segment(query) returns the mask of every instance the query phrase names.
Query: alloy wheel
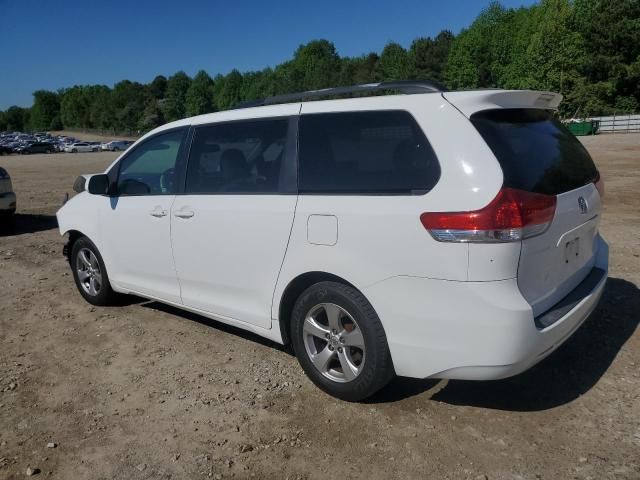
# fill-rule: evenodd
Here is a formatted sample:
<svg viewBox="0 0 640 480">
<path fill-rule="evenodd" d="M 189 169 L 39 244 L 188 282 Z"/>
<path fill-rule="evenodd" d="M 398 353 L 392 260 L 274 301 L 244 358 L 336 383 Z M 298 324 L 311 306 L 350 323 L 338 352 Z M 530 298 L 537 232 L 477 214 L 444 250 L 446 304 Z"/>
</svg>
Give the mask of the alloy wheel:
<svg viewBox="0 0 640 480">
<path fill-rule="evenodd" d="M 78 251 L 76 266 L 76 269 L 80 285 L 87 294 L 93 296 L 97 296 L 101 291 L 103 283 L 100 265 L 94 253 L 89 248 L 83 248 Z"/>
<path fill-rule="evenodd" d="M 366 357 L 364 339 L 361 330 L 351 314 L 342 307 L 331 303 L 320 303 L 312 308 L 305 317 L 303 327 L 303 337 L 306 352 L 312 363 L 324 377 L 336 382 L 346 383 L 354 380 L 362 371 Z"/>
</svg>

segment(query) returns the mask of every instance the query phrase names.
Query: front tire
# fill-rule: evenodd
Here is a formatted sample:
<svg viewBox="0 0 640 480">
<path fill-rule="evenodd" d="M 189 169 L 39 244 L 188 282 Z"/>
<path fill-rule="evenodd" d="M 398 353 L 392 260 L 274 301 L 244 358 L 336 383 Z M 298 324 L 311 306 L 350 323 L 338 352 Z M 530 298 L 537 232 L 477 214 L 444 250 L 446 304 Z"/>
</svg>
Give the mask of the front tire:
<svg viewBox="0 0 640 480">
<path fill-rule="evenodd" d="M 111 288 L 106 268 L 103 260 L 96 246 L 86 237 L 81 237 L 74 243 L 71 251 L 70 262 L 75 282 L 80 293 L 86 301 L 93 305 L 100 306 L 106 306 L 115 304 L 118 295 Z"/>
<path fill-rule="evenodd" d="M 320 388 L 332 396 L 348 401 L 360 401 L 370 396 L 387 384 L 394 375 L 394 371 L 383 327 L 373 307 L 359 291 L 347 285 L 329 281 L 318 283 L 308 288 L 297 300 L 292 313 L 291 330 L 292 345 L 302 368 L 312 381 Z"/>
</svg>

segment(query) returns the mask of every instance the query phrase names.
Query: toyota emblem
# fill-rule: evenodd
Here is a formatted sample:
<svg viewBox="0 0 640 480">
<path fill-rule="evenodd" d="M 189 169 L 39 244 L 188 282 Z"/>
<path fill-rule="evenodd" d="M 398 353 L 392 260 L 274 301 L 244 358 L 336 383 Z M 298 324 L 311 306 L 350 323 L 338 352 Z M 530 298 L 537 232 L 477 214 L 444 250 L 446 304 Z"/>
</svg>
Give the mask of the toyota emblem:
<svg viewBox="0 0 640 480">
<path fill-rule="evenodd" d="M 585 199 L 581 196 L 578 199 L 578 205 L 582 214 L 586 214 L 588 211 L 588 205 Z"/>
</svg>

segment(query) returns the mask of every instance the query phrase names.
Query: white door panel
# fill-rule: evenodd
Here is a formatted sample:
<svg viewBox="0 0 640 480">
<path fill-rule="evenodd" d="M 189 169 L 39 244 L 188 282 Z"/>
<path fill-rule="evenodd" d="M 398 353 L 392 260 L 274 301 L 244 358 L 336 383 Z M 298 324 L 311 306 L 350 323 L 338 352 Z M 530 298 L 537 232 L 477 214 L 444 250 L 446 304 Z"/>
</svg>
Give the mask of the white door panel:
<svg viewBox="0 0 640 480">
<path fill-rule="evenodd" d="M 142 294 L 175 302 L 181 302 L 180 291 L 172 255 L 170 233 L 170 219 L 169 214 L 175 195 L 157 195 L 155 196 L 128 196 L 106 199 L 110 205 L 101 212 L 103 238 L 110 256 L 112 267 L 110 275 L 118 287 Z"/>
<path fill-rule="evenodd" d="M 175 170 L 185 130 L 175 130 L 157 135 L 138 145 L 120 160 L 117 184 L 113 187 L 120 195 L 111 197 L 101 210 L 101 221 L 104 241 L 113 263 L 111 277 L 120 289 L 176 303 L 181 302 L 180 289 L 172 256 L 170 211 L 175 198 L 174 194 Z"/>
<path fill-rule="evenodd" d="M 184 195 L 176 198 L 171 214 L 173 248 L 176 268 L 182 289 L 182 299 L 184 305 L 213 314 L 231 318 L 265 328 L 270 328 L 272 296 L 289 239 L 297 197 L 293 195 Z"/>
</svg>

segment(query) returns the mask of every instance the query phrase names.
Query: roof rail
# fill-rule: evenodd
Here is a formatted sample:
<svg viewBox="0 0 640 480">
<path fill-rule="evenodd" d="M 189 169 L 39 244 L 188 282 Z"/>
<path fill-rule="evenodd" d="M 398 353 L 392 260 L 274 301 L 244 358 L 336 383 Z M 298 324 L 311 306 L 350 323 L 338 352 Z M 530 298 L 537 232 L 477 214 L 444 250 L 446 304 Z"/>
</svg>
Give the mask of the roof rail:
<svg viewBox="0 0 640 480">
<path fill-rule="evenodd" d="M 448 91 L 443 85 L 433 81 L 420 81 L 405 80 L 401 81 L 391 81 L 330 88 L 272 96 L 260 99 L 242 102 L 231 109 L 247 108 L 261 106 L 300 101 L 309 99 L 369 92 L 391 90 L 395 90 L 405 94 L 415 94 L 441 92 Z"/>
</svg>

